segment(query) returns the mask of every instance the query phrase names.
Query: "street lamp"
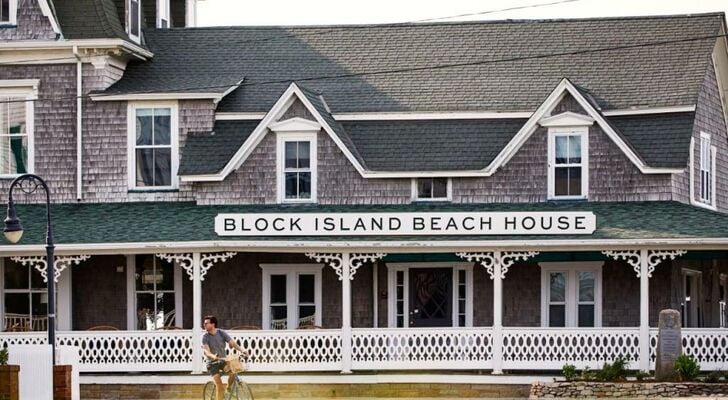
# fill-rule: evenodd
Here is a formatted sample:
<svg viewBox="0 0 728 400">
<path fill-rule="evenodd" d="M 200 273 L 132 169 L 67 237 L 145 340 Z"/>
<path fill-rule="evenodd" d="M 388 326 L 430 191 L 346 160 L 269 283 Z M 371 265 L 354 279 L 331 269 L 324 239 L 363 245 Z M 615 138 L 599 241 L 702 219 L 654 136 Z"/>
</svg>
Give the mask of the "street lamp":
<svg viewBox="0 0 728 400">
<path fill-rule="evenodd" d="M 46 269 L 48 300 L 47 305 L 48 327 L 48 342 L 52 347 L 52 364 L 55 365 L 55 282 L 54 251 L 53 234 L 51 221 L 50 198 L 50 191 L 45 181 L 37 175 L 31 174 L 23 174 L 14 179 L 9 188 L 7 216 L 5 220 L 4 236 L 10 243 L 16 243 L 22 238 L 23 230 L 20 219 L 17 216 L 13 199 L 13 190 L 17 187 L 26 194 L 32 194 L 42 187 L 46 195 L 47 224 L 46 241 L 46 246 L 47 256 L 46 261 L 47 271 Z"/>
</svg>

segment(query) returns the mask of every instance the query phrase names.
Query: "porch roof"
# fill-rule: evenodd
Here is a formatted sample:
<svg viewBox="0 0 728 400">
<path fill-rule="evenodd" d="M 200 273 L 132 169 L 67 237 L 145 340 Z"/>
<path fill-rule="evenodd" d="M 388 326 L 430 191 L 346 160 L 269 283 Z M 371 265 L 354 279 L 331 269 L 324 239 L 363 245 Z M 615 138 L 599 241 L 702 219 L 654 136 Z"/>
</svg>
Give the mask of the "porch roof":
<svg viewBox="0 0 728 400">
<path fill-rule="evenodd" d="M 151 202 L 76 204 L 53 204 L 52 209 L 56 243 L 61 248 L 66 245 L 146 243 L 221 242 L 241 240 L 241 237 L 222 237 L 215 233 L 214 220 L 217 213 L 302 213 L 427 212 L 590 211 L 596 215 L 596 231 L 591 235 L 476 235 L 402 236 L 363 236 L 269 237 L 265 236 L 244 238 L 248 241 L 279 241 L 293 240 L 297 242 L 330 241 L 378 242 L 399 241 L 504 241 L 536 241 L 546 244 L 550 241 L 575 239 L 591 242 L 618 240 L 622 241 L 652 239 L 718 239 L 728 237 L 728 215 L 676 202 L 562 202 L 478 204 L 422 203 L 395 205 L 197 205 L 192 202 Z M 12 250 L 13 246 L 42 245 L 45 241 L 45 206 L 36 204 L 28 205 L 18 204 L 17 210 L 26 232 L 19 244 L 11 245 L 6 242 L 0 245 L 0 252 Z"/>
</svg>

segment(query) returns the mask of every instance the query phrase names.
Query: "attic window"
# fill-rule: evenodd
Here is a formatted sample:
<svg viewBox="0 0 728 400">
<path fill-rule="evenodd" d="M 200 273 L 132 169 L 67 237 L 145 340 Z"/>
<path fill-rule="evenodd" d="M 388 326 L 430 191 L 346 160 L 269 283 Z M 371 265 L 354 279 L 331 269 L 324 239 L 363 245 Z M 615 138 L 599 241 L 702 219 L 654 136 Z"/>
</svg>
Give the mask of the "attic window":
<svg viewBox="0 0 728 400">
<path fill-rule="evenodd" d="M 17 0 L 0 0 L 0 24 L 7 25 L 15 25 L 17 21 L 16 19 L 17 9 Z"/>
<path fill-rule="evenodd" d="M 162 29 L 170 27 L 170 17 L 169 19 L 170 11 L 170 0 L 157 0 L 157 28 L 162 28 Z"/>
<path fill-rule="evenodd" d="M 127 6 L 128 14 L 128 31 L 130 38 L 139 43 L 140 37 L 140 27 L 141 23 L 140 10 L 140 0 L 128 0 Z"/>
<path fill-rule="evenodd" d="M 416 201 L 447 201 L 451 200 L 451 180 L 447 178 L 429 178 L 418 178 L 413 180 L 413 194 L 412 198 Z"/>
</svg>

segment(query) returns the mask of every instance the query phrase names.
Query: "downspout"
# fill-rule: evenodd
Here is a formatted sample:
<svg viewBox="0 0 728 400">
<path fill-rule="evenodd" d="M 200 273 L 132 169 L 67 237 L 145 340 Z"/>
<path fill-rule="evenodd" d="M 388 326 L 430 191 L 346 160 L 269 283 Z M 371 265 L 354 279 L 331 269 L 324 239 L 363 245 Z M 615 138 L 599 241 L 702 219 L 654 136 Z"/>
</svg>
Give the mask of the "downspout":
<svg viewBox="0 0 728 400">
<path fill-rule="evenodd" d="M 77 59 L 77 84 L 76 103 L 77 111 L 76 115 L 77 147 L 77 168 L 76 175 L 77 201 L 81 201 L 83 196 L 82 195 L 82 94 L 82 63 L 80 54 L 78 50 L 78 46 L 73 46 L 73 51 L 74 55 Z"/>
</svg>

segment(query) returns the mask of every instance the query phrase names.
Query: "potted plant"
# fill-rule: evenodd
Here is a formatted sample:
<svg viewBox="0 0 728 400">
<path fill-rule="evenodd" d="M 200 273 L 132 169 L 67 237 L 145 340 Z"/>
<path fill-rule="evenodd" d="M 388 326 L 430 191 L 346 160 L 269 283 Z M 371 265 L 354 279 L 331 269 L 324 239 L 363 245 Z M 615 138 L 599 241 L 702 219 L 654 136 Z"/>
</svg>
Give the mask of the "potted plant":
<svg viewBox="0 0 728 400">
<path fill-rule="evenodd" d="M 19 400 L 19 365 L 8 365 L 8 359 L 9 355 L 7 347 L 0 349 L 0 400 Z"/>
</svg>

